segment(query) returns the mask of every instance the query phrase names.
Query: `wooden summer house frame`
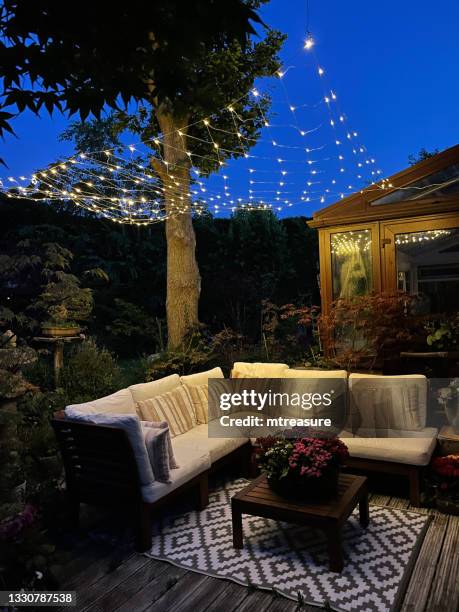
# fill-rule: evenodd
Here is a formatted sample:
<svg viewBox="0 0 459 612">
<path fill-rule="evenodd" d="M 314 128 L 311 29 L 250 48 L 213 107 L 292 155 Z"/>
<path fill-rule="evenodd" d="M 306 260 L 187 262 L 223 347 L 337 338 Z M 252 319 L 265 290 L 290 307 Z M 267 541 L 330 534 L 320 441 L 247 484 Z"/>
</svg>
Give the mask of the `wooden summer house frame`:
<svg viewBox="0 0 459 612">
<path fill-rule="evenodd" d="M 333 273 L 334 257 L 334 244 L 338 241 L 342 249 L 349 248 L 348 238 L 358 240 L 365 245 L 367 268 L 370 268 L 366 287 L 359 292 L 392 292 L 399 288 L 404 274 L 397 271 L 397 246 L 401 240 L 416 241 L 416 236 L 422 236 L 428 249 L 435 239 L 440 238 L 445 242 L 448 235 L 454 237 L 455 244 L 446 246 L 442 252 L 449 252 L 451 278 L 459 280 L 458 232 L 453 231 L 459 229 L 459 144 L 407 168 L 375 186 L 370 186 L 316 212 L 308 225 L 318 229 L 319 235 L 321 302 L 323 312 L 327 313 L 333 300 L 340 297 L 336 287 L 339 283 Z M 446 275 L 442 269 L 438 274 Z M 411 282 L 412 293 L 415 282 Z"/>
</svg>

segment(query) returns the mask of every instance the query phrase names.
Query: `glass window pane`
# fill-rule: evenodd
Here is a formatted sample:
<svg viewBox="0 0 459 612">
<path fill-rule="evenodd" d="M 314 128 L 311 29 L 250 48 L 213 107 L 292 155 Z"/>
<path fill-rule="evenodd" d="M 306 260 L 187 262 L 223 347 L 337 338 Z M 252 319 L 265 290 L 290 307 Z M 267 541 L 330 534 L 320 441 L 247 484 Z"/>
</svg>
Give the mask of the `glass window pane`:
<svg viewBox="0 0 459 612">
<path fill-rule="evenodd" d="M 439 229 L 399 234 L 395 237 L 398 289 L 419 295 L 421 299 L 418 308 L 421 314 L 432 314 L 459 310 L 459 229 Z"/>
<path fill-rule="evenodd" d="M 459 163 L 442 169 L 434 173 L 405 186 L 401 189 L 397 189 L 388 194 L 376 199 L 371 202 L 372 206 L 391 204 L 402 201 L 406 201 L 434 197 L 443 197 L 445 198 L 453 196 L 459 192 Z"/>
<path fill-rule="evenodd" d="M 332 279 L 333 299 L 349 299 L 354 296 L 363 295 L 371 292 L 373 286 L 372 271 L 372 252 L 371 248 L 372 242 L 371 230 L 366 229 L 332 234 L 331 239 Z"/>
</svg>

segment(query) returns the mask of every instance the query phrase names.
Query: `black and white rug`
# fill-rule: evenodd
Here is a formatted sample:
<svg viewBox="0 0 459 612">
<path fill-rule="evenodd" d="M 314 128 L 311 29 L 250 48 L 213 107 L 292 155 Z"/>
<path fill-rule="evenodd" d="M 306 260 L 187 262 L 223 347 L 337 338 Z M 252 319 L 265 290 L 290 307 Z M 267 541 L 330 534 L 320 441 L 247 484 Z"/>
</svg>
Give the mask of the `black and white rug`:
<svg viewBox="0 0 459 612">
<path fill-rule="evenodd" d="M 370 526 L 365 530 L 359 525 L 357 513 L 352 515 L 343 529 L 343 542 L 345 558 L 345 568 L 341 574 L 329 572 L 326 540 L 320 531 L 257 517 L 243 515 L 244 549 L 238 551 L 232 547 L 231 497 L 248 482 L 240 479 L 222 485 L 211 493 L 209 506 L 202 512 L 193 511 L 166 517 L 156 525 L 150 556 L 199 573 L 232 580 L 242 585 L 249 585 L 276 591 L 289 598 L 322 607 L 326 601 L 334 611 L 387 612 L 394 609 L 409 577 L 429 520 L 428 515 L 388 507 L 370 506 Z"/>
</svg>

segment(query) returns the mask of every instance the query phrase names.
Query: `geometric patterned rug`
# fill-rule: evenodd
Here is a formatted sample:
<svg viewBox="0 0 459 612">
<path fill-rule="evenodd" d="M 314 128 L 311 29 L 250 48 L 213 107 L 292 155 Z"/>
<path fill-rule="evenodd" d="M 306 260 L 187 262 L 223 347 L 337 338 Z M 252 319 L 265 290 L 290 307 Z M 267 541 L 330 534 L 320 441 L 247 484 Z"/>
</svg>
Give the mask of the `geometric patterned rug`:
<svg viewBox="0 0 459 612">
<path fill-rule="evenodd" d="M 388 507 L 370 506 L 370 526 L 366 529 L 361 528 L 355 512 L 343 527 L 344 568 L 341 574 L 329 571 L 326 541 L 321 532 L 314 529 L 243 514 L 244 549 L 233 549 L 230 498 L 248 483 L 240 479 L 221 484 L 210 493 L 210 504 L 204 511 L 189 511 L 165 517 L 155 524 L 152 548 L 148 556 L 197 572 L 234 581 L 242 585 L 274 590 L 288 598 L 312 605 L 323 606 L 326 602 L 332 610 L 351 612 L 388 612 L 396 609 L 399 598 L 406 586 L 429 521 L 428 515 Z"/>
</svg>

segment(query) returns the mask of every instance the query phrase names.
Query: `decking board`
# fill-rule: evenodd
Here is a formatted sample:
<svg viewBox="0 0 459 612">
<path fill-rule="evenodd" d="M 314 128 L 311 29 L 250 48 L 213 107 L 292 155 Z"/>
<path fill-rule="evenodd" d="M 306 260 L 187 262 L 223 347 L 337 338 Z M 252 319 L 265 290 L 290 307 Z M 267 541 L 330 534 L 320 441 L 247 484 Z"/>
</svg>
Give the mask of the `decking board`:
<svg viewBox="0 0 459 612">
<path fill-rule="evenodd" d="M 122 612 L 141 612 L 149 608 L 176 586 L 180 580 L 191 572 L 178 568 L 165 563 L 165 570 L 160 572 L 157 576 L 147 583 L 130 598 L 120 606 L 113 609 Z"/>
<path fill-rule="evenodd" d="M 176 567 L 171 564 L 132 553 L 132 547 L 121 550 L 96 542 L 78 549 L 78 558 L 70 561 L 64 570 L 68 572 L 65 588 L 75 588 L 81 592 L 76 608 L 77 612 L 141 612 L 149 610 L 156 612 L 260 612 L 313 612 L 321 609 L 306 605 L 299 608 L 296 602 L 267 591 L 251 589 L 226 580 L 217 579 Z M 459 604 L 459 517 L 445 515 L 431 509 L 411 507 L 407 499 L 373 494 L 369 503 L 420 512 L 433 515 L 399 608 L 399 612 L 457 612 Z M 76 574 L 76 568 L 84 568 Z"/>
<path fill-rule="evenodd" d="M 429 594 L 434 578 L 438 561 L 440 557 L 448 519 L 447 515 L 435 514 L 429 526 L 426 534 L 414 568 L 411 577 L 401 608 L 401 612 L 422 612 L 426 610 L 426 606 Z M 450 612 L 454 612 L 452 608 Z"/>
<path fill-rule="evenodd" d="M 459 610 L 459 517 L 455 516 L 450 516 L 448 520 L 448 524 L 444 538 L 441 552 L 436 569 L 435 575 L 427 605 L 428 610 L 434 612 L 442 612 L 447 609 L 454 609 Z"/>
</svg>

